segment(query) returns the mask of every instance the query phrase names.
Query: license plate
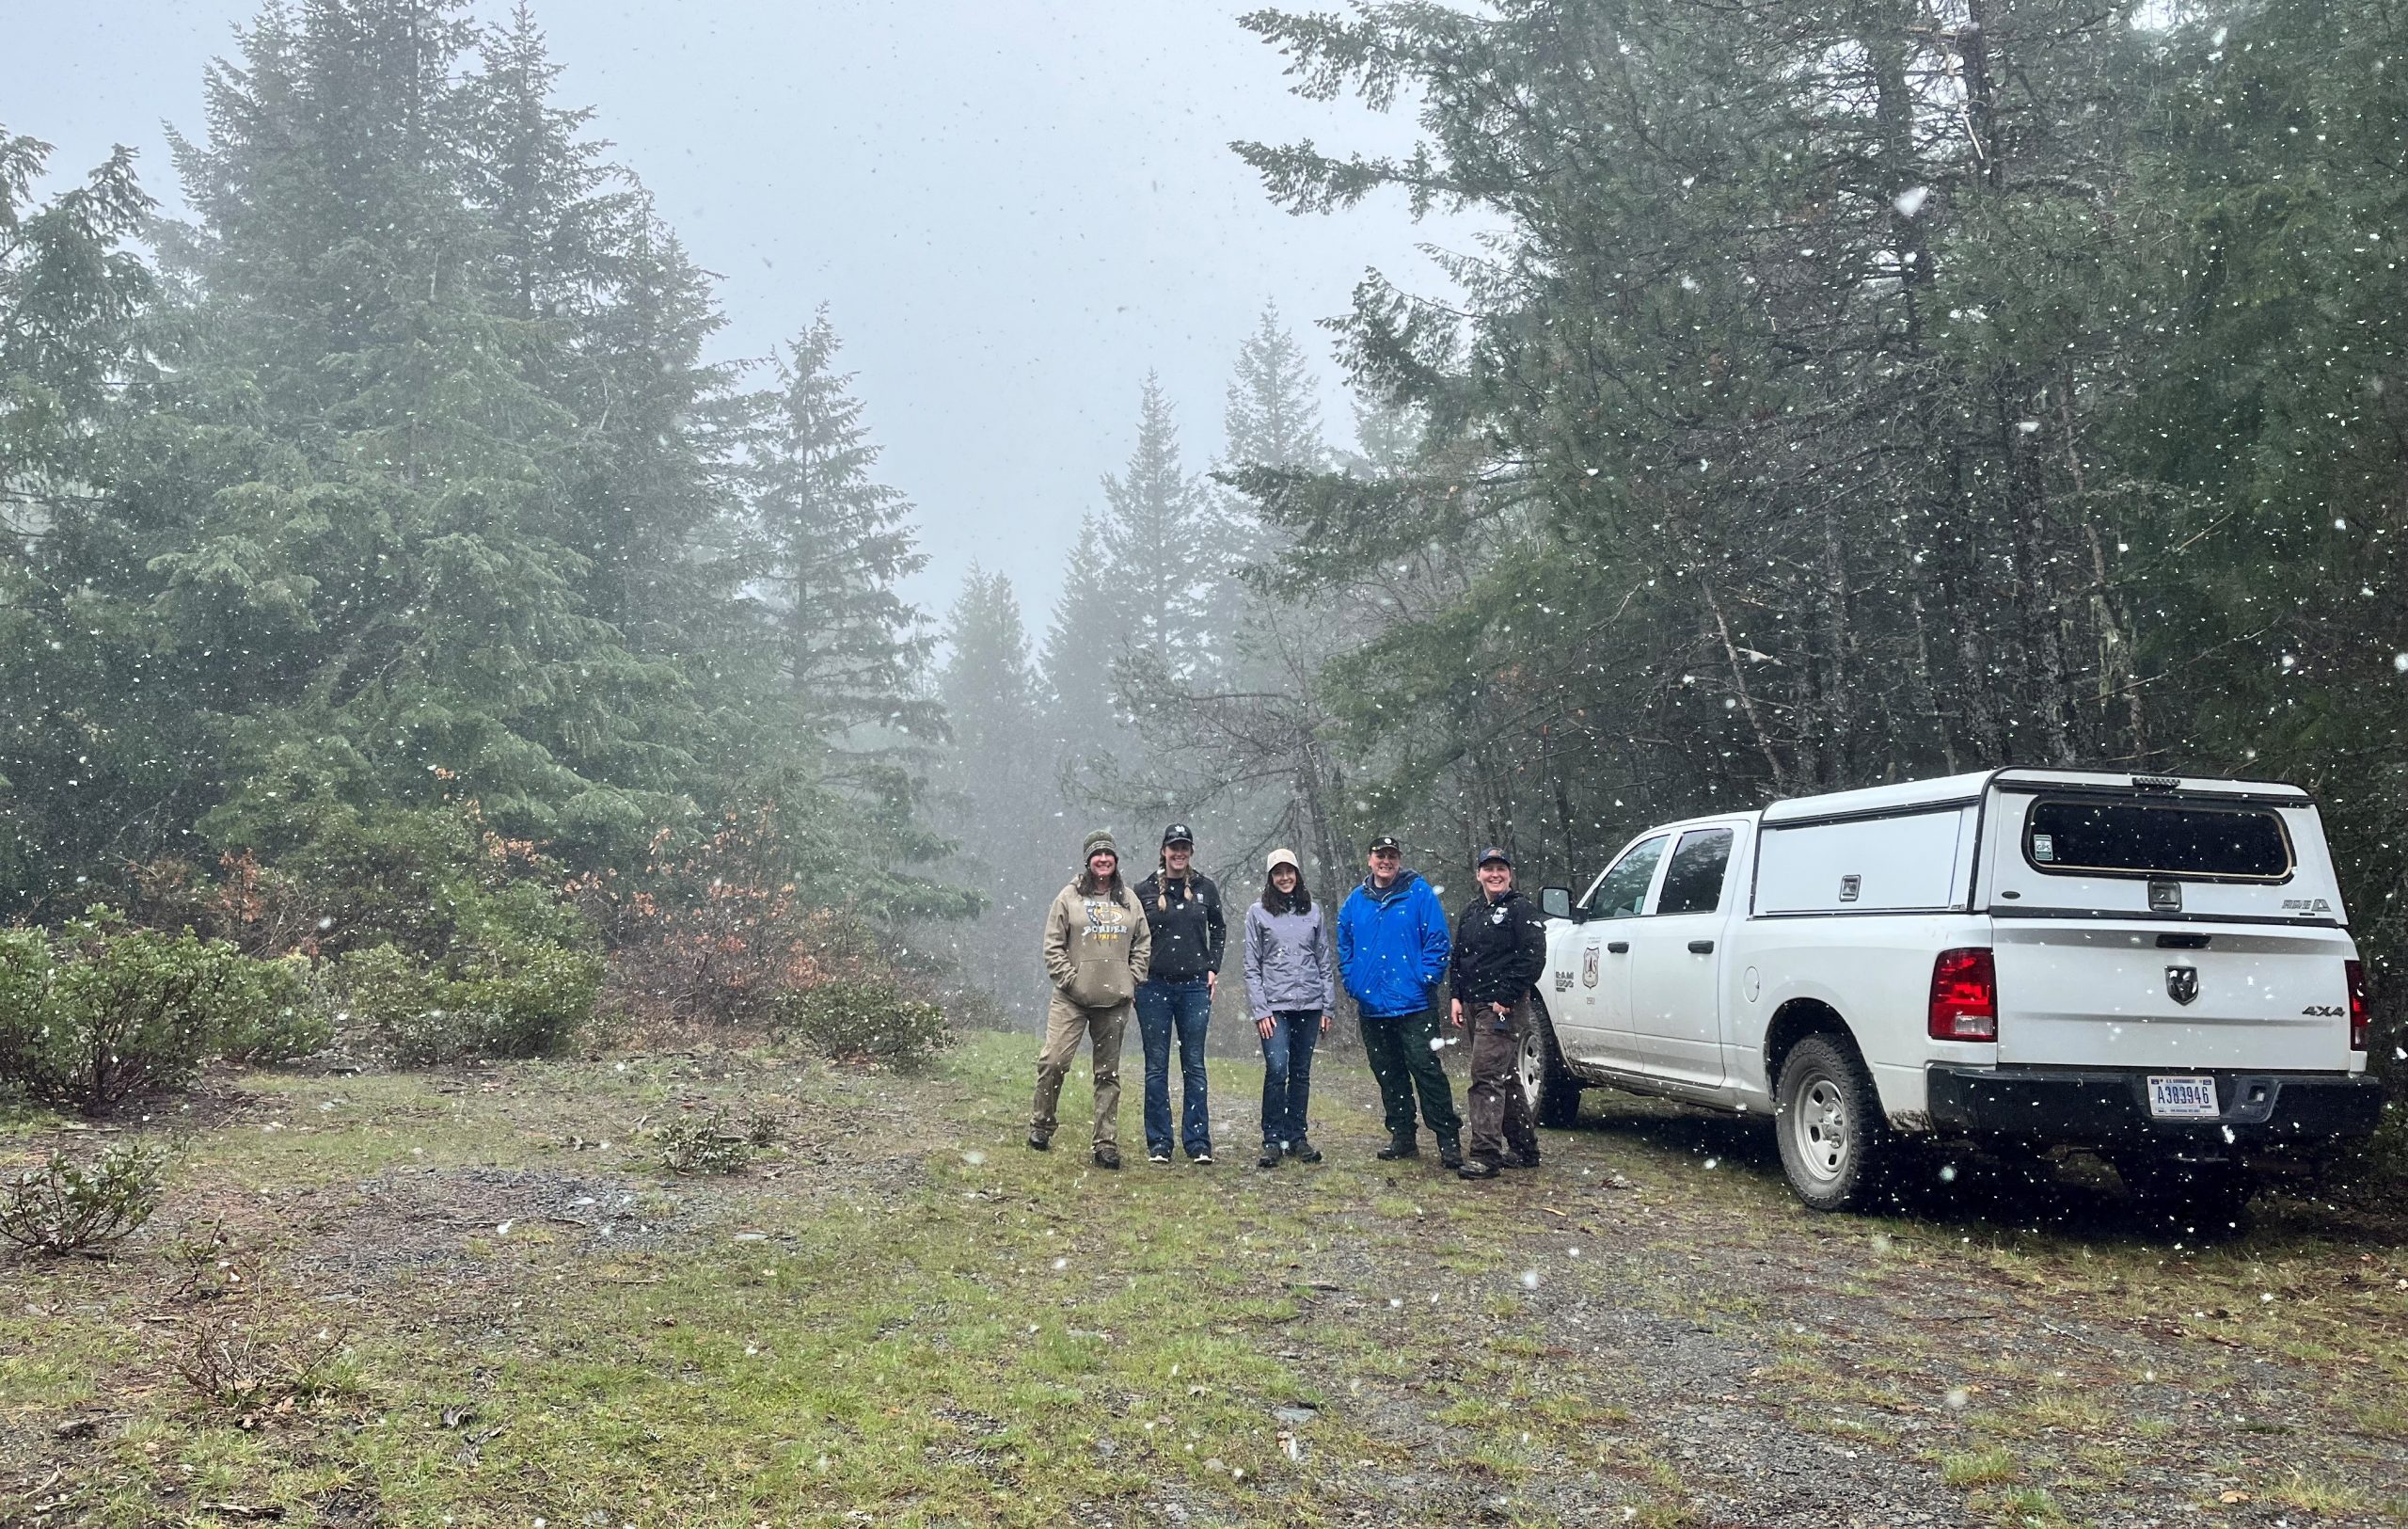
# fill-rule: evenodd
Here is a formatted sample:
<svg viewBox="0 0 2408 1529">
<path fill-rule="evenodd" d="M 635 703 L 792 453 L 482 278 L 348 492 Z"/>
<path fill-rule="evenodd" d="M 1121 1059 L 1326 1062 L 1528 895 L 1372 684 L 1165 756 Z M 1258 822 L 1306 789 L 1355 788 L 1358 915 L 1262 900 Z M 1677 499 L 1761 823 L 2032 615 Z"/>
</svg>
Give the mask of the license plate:
<svg viewBox="0 0 2408 1529">
<path fill-rule="evenodd" d="M 2211 1076 L 2170 1075 L 2149 1075 L 2147 1080 L 2150 1115 L 2156 1119 L 2215 1119 L 2221 1115 L 2215 1082 Z"/>
</svg>

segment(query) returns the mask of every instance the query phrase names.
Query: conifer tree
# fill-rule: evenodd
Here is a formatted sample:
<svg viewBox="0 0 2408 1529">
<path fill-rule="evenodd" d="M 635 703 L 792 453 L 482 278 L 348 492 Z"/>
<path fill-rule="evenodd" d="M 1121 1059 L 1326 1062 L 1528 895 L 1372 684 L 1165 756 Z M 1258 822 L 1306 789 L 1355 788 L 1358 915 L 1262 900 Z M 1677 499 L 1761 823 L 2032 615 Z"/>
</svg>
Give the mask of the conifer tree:
<svg viewBox="0 0 2408 1529">
<path fill-rule="evenodd" d="M 942 730 L 938 712 L 912 689 L 930 645 L 920 613 L 896 594 L 895 582 L 925 565 L 911 529 L 911 507 L 901 493 L 872 477 L 879 454 L 863 421 L 863 405 L 849 392 L 850 376 L 832 370 L 839 342 L 824 308 L 776 365 L 779 386 L 761 398 L 752 472 L 752 524 L 756 575 L 769 591 L 769 613 L 792 703 L 808 731 L 830 739 L 864 725 L 919 734 Z"/>
<path fill-rule="evenodd" d="M 939 818 L 960 846 L 957 870 L 980 893 L 984 905 L 978 923 L 953 931 L 948 938 L 963 969 L 1025 1017 L 1035 1017 L 1040 989 L 1023 977 L 1044 910 L 1059 885 L 1061 868 L 1076 852 L 1065 840 L 1080 829 L 1063 820 L 1054 776 L 1056 751 L 1047 738 L 1020 604 L 1008 580 L 973 565 L 947 617 L 943 638 L 947 656 L 936 681 L 951 738 L 937 772 Z"/>
</svg>

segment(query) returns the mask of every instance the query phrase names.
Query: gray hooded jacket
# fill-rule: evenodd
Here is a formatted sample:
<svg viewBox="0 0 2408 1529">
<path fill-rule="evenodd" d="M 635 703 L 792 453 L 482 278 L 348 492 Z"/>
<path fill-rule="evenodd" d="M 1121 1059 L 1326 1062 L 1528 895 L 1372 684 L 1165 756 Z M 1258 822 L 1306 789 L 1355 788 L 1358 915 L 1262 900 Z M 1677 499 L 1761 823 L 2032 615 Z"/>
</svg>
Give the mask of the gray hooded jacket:
<svg viewBox="0 0 2408 1529">
<path fill-rule="evenodd" d="M 1277 1011 L 1330 1011 L 1334 1003 L 1333 968 L 1322 908 L 1318 903 L 1307 913 L 1269 914 L 1259 899 L 1247 911 L 1244 928 L 1244 972 L 1251 1011 L 1258 1019 Z"/>
</svg>

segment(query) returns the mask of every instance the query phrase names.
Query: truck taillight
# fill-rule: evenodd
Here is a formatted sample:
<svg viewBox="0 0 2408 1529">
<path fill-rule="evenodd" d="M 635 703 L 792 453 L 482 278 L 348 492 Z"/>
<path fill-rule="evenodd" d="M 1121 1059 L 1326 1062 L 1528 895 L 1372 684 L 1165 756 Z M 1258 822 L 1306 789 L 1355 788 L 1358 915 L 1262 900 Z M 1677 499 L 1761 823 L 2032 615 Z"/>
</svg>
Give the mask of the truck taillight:
<svg viewBox="0 0 2408 1529">
<path fill-rule="evenodd" d="M 2360 960 L 2352 959 L 2345 962 L 2348 995 L 2350 1048 L 2354 1051 L 2368 1050 L 2369 1011 L 2367 985 L 2363 964 Z"/>
<path fill-rule="evenodd" d="M 1928 1035 L 1939 1040 L 1989 1042 L 1997 1040 L 1997 989 L 1992 950 L 1985 947 L 1944 950 L 1936 958 L 1931 982 L 1928 1011 Z"/>
</svg>

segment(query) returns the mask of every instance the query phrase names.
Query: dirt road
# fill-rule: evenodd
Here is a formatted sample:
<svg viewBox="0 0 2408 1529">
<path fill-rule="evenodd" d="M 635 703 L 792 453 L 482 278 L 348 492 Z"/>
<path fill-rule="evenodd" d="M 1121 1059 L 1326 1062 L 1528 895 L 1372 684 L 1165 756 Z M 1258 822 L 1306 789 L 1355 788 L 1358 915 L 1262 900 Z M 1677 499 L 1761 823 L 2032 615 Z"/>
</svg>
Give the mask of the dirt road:
<svg viewBox="0 0 2408 1529">
<path fill-rule="evenodd" d="M 1032 1043 L 989 1036 L 915 1081 L 737 1053 L 380 1076 L 255 1075 L 224 1081 L 194 1112 L 166 1208 L 116 1264 L 22 1264 L 0 1274 L 0 1523 L 995 1523 L 2294 1524 L 2408 1519 L 2408 1261 L 2382 1218 L 2280 1197 L 2242 1236 L 2133 1235 L 2111 1176 L 2077 1166 L 2036 1183 L 1975 1160 L 1938 1161 L 1896 1218 L 1811 1218 L 1782 1188 L 1766 1130 L 1597 1094 L 1537 1171 L 1474 1186 L 1420 1163 L 1379 1164 L 1370 1079 L 1343 1054 L 1323 1065 L 1315 1113 L 1326 1164 L 1253 1169 L 1254 1069 L 1215 1063 L 1218 1166 L 1091 1170 L 1069 1128 L 1045 1155 L 1020 1145 Z M 660 1126 L 721 1107 L 764 1117 L 783 1139 L 738 1175 L 676 1178 L 657 1166 Z M 232 1355 L 215 1396 L 196 1386 L 195 1355 Z M 1123 1144 L 1141 1144 L 1133 1067 L 1123 1108 Z M 21 1155 L 55 1138 L 39 1121 L 15 1131 Z M 206 1270 L 223 1264 L 248 1282 L 212 1292 Z"/>
</svg>

